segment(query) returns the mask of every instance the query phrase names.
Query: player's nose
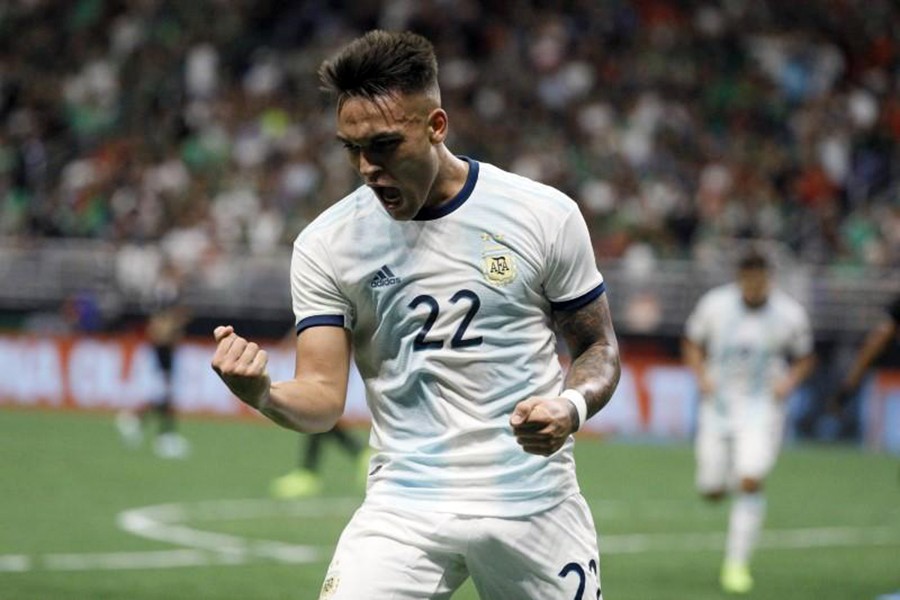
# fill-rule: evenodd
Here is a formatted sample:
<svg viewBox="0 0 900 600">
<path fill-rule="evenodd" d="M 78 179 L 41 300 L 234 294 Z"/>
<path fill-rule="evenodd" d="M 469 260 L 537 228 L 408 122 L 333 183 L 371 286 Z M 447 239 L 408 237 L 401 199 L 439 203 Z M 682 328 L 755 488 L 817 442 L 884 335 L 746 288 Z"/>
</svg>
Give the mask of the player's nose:
<svg viewBox="0 0 900 600">
<path fill-rule="evenodd" d="M 358 169 L 363 178 L 368 182 L 374 181 L 377 177 L 381 169 L 381 167 L 363 152 L 359 153 Z"/>
</svg>

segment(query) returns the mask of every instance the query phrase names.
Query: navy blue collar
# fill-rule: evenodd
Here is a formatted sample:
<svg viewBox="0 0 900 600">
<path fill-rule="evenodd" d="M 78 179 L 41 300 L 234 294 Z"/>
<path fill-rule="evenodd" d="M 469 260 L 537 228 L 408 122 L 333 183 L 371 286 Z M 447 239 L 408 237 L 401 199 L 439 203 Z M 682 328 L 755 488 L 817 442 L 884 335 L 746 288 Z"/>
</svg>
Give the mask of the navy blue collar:
<svg viewBox="0 0 900 600">
<path fill-rule="evenodd" d="M 478 178 L 479 170 L 479 163 L 476 161 L 464 156 L 460 156 L 460 158 L 466 161 L 469 166 L 468 174 L 464 185 L 457 195 L 445 203 L 435 208 L 423 207 L 416 215 L 413 220 L 420 221 L 437 219 L 445 216 L 451 213 L 463 205 L 470 196 L 474 188 Z"/>
</svg>

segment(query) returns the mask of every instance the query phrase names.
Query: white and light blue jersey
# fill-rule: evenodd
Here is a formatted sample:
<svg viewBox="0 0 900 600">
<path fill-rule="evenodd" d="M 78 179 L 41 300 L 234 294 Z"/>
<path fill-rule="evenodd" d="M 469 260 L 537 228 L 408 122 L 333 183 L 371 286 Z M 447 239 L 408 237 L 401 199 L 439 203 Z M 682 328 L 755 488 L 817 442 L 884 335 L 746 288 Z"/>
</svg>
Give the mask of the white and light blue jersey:
<svg viewBox="0 0 900 600">
<path fill-rule="evenodd" d="M 585 223 L 575 202 L 557 190 L 469 158 L 469 177 L 458 195 L 437 209 L 423 209 L 415 220 L 404 222 L 391 219 L 368 187 L 361 187 L 331 207 L 300 233 L 295 243 L 291 271 L 292 297 L 298 332 L 315 325 L 339 325 L 351 330 L 356 363 L 364 382 L 372 418 L 373 475 L 369 479 L 366 502 L 483 516 L 520 516 L 546 510 L 578 490 L 570 440 L 550 458 L 525 453 L 516 442 L 508 420 L 516 404 L 532 396 L 555 396 L 562 390 L 563 378 L 551 324 L 551 311 L 577 309 L 605 292 Z"/>
<path fill-rule="evenodd" d="M 710 404 L 708 413 L 718 419 L 722 427 L 742 426 L 769 419 L 773 407 L 779 407 L 774 398 L 773 387 L 776 381 L 788 368 L 788 358 L 798 359 L 809 355 L 813 349 L 812 332 L 806 311 L 799 303 L 778 289 L 772 290 L 766 303 L 757 309 L 749 308 L 743 300 L 739 285 L 732 283 L 712 289 L 702 297 L 686 323 L 686 338 L 705 349 L 706 366 L 715 386 L 715 396 Z"/>
</svg>

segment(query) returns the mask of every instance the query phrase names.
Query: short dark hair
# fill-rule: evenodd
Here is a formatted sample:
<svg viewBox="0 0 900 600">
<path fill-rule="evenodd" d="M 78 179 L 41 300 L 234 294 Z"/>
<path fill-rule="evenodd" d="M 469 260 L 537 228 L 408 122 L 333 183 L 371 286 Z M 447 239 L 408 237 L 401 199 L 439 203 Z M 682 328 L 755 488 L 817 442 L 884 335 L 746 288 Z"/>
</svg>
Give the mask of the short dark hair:
<svg viewBox="0 0 900 600">
<path fill-rule="evenodd" d="M 411 32 L 389 32 L 381 30 L 373 30 L 349 43 L 332 58 L 323 62 L 318 73 L 324 89 L 336 95 L 339 107 L 349 97 L 362 97 L 370 100 L 394 92 L 410 94 L 425 92 L 438 92 L 438 65 L 433 46 L 426 38 Z"/>
<path fill-rule="evenodd" d="M 751 248 L 742 253 L 739 259 L 737 266 L 739 271 L 752 270 L 761 270 L 768 271 L 770 268 L 770 262 L 764 253 L 755 248 Z"/>
</svg>

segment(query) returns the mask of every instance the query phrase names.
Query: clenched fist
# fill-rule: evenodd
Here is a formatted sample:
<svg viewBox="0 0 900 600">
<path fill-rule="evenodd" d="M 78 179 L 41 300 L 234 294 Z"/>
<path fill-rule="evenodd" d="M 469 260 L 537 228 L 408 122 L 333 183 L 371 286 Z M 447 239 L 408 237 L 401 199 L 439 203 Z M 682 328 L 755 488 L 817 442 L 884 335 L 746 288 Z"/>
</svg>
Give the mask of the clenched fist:
<svg viewBox="0 0 900 600">
<path fill-rule="evenodd" d="M 510 419 L 510 423 L 517 441 L 527 453 L 548 456 L 559 450 L 577 427 L 577 414 L 572 404 L 564 397 L 532 397 L 517 404 Z"/>
<path fill-rule="evenodd" d="M 250 342 L 236 334 L 233 327 L 229 325 L 216 327 L 213 333 L 217 346 L 212 362 L 212 367 L 236 397 L 252 407 L 259 409 L 268 396 L 271 382 L 267 372 L 268 354 L 255 343 Z"/>
</svg>

